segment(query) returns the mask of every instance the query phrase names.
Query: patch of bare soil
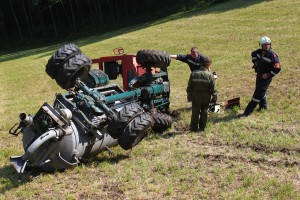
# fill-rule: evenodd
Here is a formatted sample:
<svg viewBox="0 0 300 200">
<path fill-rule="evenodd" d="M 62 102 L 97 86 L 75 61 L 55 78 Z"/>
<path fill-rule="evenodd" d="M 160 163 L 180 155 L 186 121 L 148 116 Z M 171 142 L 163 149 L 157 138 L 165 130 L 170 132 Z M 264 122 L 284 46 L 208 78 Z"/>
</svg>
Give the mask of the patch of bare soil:
<svg viewBox="0 0 300 200">
<path fill-rule="evenodd" d="M 296 148 L 278 147 L 267 147 L 266 145 L 258 143 L 259 144 L 252 144 L 244 143 L 246 144 L 232 143 L 232 144 L 227 142 L 215 141 L 202 141 L 202 144 L 205 145 L 210 144 L 208 145 L 219 146 L 229 146 L 233 147 L 237 149 L 250 149 L 256 152 L 267 154 L 271 154 L 275 152 L 279 152 L 284 154 L 291 155 L 299 154 L 300 152 L 300 148 Z"/>
<path fill-rule="evenodd" d="M 223 143 L 219 141 L 206 141 L 201 137 L 196 141 L 189 141 L 198 144 L 201 150 L 201 152 L 197 155 L 203 157 L 207 161 L 208 165 L 218 162 L 216 163 L 223 165 L 230 165 L 237 162 L 245 165 L 247 169 L 254 173 L 259 172 L 265 174 L 266 177 L 270 177 L 277 178 L 281 180 L 286 180 L 291 181 L 300 191 L 300 164 L 299 153 L 299 149 L 277 148 L 269 148 L 261 144 L 256 145 L 238 144 L 233 144 Z M 278 152 L 276 154 L 270 155 L 270 153 Z"/>
<path fill-rule="evenodd" d="M 239 160 L 245 162 L 250 162 L 254 164 L 258 164 L 263 163 L 274 166 L 284 166 L 288 167 L 299 166 L 300 168 L 300 160 L 296 160 L 295 158 L 290 158 L 289 155 L 295 155 L 300 153 L 300 149 L 296 148 L 295 149 L 287 148 L 273 148 L 267 147 L 262 144 L 254 144 L 250 145 L 246 144 L 235 144 L 223 143 L 219 141 L 207 141 L 200 139 L 197 144 L 201 145 L 203 149 L 209 149 L 213 150 L 213 154 L 207 154 L 206 157 L 213 160 L 224 159 Z M 268 155 L 273 154 L 271 153 L 278 152 L 279 155 L 277 160 L 268 159 Z M 255 154 L 259 158 L 246 158 L 247 153 L 253 155 L 253 151 L 257 153 Z M 233 154 L 229 155 L 224 154 L 225 149 L 230 150 Z M 237 152 L 243 152 L 243 156 L 238 156 L 234 154 L 239 154 L 241 154 Z M 216 153 L 220 151 L 220 154 Z"/>
</svg>

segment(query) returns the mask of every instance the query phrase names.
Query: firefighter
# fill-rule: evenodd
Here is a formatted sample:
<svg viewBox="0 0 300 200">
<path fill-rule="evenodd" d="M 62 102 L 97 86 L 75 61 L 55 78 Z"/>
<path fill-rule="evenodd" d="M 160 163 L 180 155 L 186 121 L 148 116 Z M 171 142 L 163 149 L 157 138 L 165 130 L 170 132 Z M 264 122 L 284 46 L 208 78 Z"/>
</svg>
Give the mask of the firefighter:
<svg viewBox="0 0 300 200">
<path fill-rule="evenodd" d="M 208 57 L 203 57 L 203 66 L 202 68 L 191 73 L 188 83 L 187 92 L 187 100 L 192 102 L 192 113 L 190 127 L 190 131 L 198 131 L 198 127 L 200 131 L 204 131 L 206 126 L 208 113 L 209 103 L 216 103 L 217 99 L 217 93 L 214 75 L 209 71 L 212 60 Z"/>
<path fill-rule="evenodd" d="M 240 118 L 249 116 L 253 112 L 257 105 L 259 105 L 258 111 L 264 110 L 268 110 L 267 102 L 266 100 L 267 90 L 274 76 L 275 76 L 281 71 L 281 66 L 277 55 L 271 48 L 271 41 L 269 37 L 262 36 L 259 41 L 260 48 L 252 52 L 251 57 L 252 55 L 253 68 L 257 74 L 256 77 L 256 87 L 252 99 L 248 104 L 243 114 L 238 115 Z"/>
<path fill-rule="evenodd" d="M 174 59 L 179 60 L 188 64 L 191 71 L 192 72 L 201 68 L 204 57 L 203 55 L 199 53 L 199 51 L 197 47 L 192 47 L 191 49 L 191 53 L 186 55 L 176 54 L 178 55 L 170 55 L 170 57 Z"/>
</svg>

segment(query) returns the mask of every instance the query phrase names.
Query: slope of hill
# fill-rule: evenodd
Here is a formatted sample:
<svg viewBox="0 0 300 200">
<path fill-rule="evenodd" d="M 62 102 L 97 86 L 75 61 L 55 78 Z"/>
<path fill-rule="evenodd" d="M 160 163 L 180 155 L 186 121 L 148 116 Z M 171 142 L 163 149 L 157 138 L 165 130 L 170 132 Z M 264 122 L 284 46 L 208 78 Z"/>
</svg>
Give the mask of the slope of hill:
<svg viewBox="0 0 300 200">
<path fill-rule="evenodd" d="M 192 46 L 198 46 L 202 53 L 211 57 L 213 61 L 212 69 L 218 73 L 219 103 L 240 95 L 242 110 L 251 98 L 255 84 L 255 75 L 251 67 L 250 53 L 258 47 L 258 39 L 265 34 L 272 39 L 272 46 L 280 58 L 283 67 L 281 72 L 272 82 L 268 94 L 269 112 L 256 112 L 248 118 L 239 120 L 236 116 L 241 110 L 223 111 L 219 114 L 211 114 L 206 132 L 192 133 L 186 131 L 189 124 L 191 112 L 190 105 L 186 100 L 186 88 L 189 75 L 188 67 L 183 63 L 173 60 L 168 70 L 171 82 L 171 109 L 179 111 L 182 116 L 171 129 L 162 135 L 149 136 L 130 152 L 125 152 L 119 147 L 113 148 L 114 156 L 104 152 L 87 163 L 61 173 L 42 174 L 37 178 L 23 184 L 18 181 L 16 173 L 9 163 L 9 156 L 23 154 L 21 137 L 13 137 L 7 133 L 9 129 L 17 120 L 19 112 L 35 113 L 42 103 L 46 101 L 52 103 L 55 93 L 64 92 L 44 71 L 45 65 L 50 56 L 61 44 L 0 56 L 0 131 L 1 135 L 0 150 L 0 199 L 7 199 L 181 199 L 300 199 L 300 106 L 299 102 L 300 56 L 299 50 L 300 42 L 300 2 L 296 0 L 275 0 L 271 1 L 251 0 L 232 0 L 209 8 L 179 13 L 157 21 L 120 30 L 103 35 L 98 35 L 73 41 L 91 58 L 112 54 L 112 48 L 122 46 L 127 53 L 135 53 L 141 49 L 158 49 L 167 51 L 172 54 L 187 53 Z"/>
</svg>

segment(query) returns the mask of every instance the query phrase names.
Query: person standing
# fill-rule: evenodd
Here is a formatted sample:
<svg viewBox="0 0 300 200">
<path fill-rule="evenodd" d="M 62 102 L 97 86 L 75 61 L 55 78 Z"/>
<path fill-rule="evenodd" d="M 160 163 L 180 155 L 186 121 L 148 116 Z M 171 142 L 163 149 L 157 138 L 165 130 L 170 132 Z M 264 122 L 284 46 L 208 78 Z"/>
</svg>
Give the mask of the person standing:
<svg viewBox="0 0 300 200">
<path fill-rule="evenodd" d="M 192 102 L 192 113 L 190 127 L 190 131 L 198 131 L 198 127 L 200 131 L 204 131 L 206 126 L 208 114 L 209 102 L 216 103 L 217 99 L 217 92 L 215 80 L 214 76 L 209 70 L 212 62 L 209 57 L 203 57 L 203 67 L 198 70 L 193 71 L 190 76 L 188 83 L 187 92 L 187 99 Z"/>
<path fill-rule="evenodd" d="M 251 53 L 254 71 L 257 73 L 256 78 L 256 87 L 252 99 L 248 104 L 243 114 L 238 115 L 239 118 L 247 117 L 253 112 L 257 105 L 259 105 L 258 111 L 263 109 L 268 111 L 267 101 L 266 99 L 268 87 L 272 81 L 273 77 L 277 75 L 281 70 L 281 65 L 279 61 L 279 58 L 275 52 L 271 48 L 271 41 L 269 37 L 262 36 L 259 41 L 260 48 L 256 50 Z"/>
<path fill-rule="evenodd" d="M 199 70 L 201 68 L 204 57 L 203 55 L 199 53 L 199 51 L 197 47 L 192 47 L 191 49 L 191 53 L 186 55 L 176 54 L 178 55 L 170 55 L 171 58 L 181 61 L 188 64 L 191 72 L 196 71 L 194 70 Z"/>
</svg>

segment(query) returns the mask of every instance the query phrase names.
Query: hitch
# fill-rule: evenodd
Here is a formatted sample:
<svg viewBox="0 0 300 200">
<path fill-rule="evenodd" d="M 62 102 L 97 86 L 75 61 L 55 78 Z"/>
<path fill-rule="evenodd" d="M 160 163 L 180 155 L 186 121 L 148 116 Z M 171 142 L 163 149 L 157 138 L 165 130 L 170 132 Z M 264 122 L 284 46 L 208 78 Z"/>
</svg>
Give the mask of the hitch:
<svg viewBox="0 0 300 200">
<path fill-rule="evenodd" d="M 23 131 L 24 128 L 22 127 L 24 127 L 22 123 L 21 125 L 22 122 L 20 122 L 18 127 L 16 128 L 15 128 L 18 123 L 17 123 L 10 128 L 9 133 L 10 134 L 15 135 L 13 136 L 18 136 L 19 133 Z"/>
<path fill-rule="evenodd" d="M 18 136 L 19 133 L 23 131 L 24 128 L 28 126 L 28 125 L 32 123 L 32 119 L 33 119 L 31 115 L 27 115 L 24 113 L 20 113 L 19 118 L 20 119 L 19 126 L 17 127 L 15 126 L 19 123 L 17 123 L 10 128 L 9 133 L 10 134 L 15 135 L 13 136 Z"/>
</svg>

